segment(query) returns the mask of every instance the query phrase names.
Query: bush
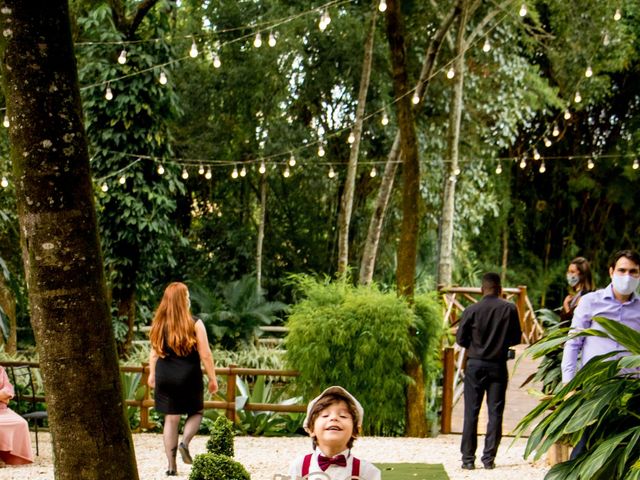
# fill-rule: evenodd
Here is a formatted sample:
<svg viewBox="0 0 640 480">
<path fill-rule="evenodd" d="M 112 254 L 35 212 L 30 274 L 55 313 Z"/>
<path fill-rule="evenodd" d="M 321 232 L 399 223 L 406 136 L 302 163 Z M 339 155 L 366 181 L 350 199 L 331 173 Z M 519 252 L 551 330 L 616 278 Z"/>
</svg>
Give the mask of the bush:
<svg viewBox="0 0 640 480">
<path fill-rule="evenodd" d="M 189 476 L 189 480 L 250 480 L 250 475 L 242 465 L 229 456 L 212 453 L 199 454 L 194 458 L 193 465 Z"/>
<path fill-rule="evenodd" d="M 211 434 L 206 444 L 206 448 L 209 453 L 229 456 L 230 457 L 234 457 L 234 442 L 233 423 L 225 417 L 219 416 L 214 422 Z"/>
<path fill-rule="evenodd" d="M 413 349 L 409 335 L 410 327 L 415 323 L 415 316 L 408 304 L 394 293 L 383 293 L 376 287 L 353 287 L 345 282 L 323 283 L 306 276 L 298 276 L 298 288 L 305 298 L 293 307 L 288 322 L 289 332 L 285 340 L 286 356 L 289 365 L 302 373 L 296 381 L 301 394 L 308 400 L 319 394 L 322 389 L 332 385 L 341 385 L 357 397 L 365 409 L 364 432 L 368 434 L 389 435 L 404 433 L 405 388 L 409 380 L 403 369 L 405 362 L 411 357 Z"/>
</svg>

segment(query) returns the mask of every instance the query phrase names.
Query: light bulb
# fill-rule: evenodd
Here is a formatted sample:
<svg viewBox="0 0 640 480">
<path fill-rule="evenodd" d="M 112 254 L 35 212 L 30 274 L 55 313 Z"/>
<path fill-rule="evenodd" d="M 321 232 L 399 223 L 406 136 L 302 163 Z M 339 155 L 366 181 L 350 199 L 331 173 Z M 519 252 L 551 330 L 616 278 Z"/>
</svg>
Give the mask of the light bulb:
<svg viewBox="0 0 640 480">
<path fill-rule="evenodd" d="M 262 174 L 264 174 L 266 171 L 266 167 L 264 162 L 261 162 L 259 169 L 259 173 Z"/>
<path fill-rule="evenodd" d="M 603 39 L 603 44 L 604 46 L 608 46 L 610 42 L 610 39 L 608 33 L 605 32 Z"/>
<path fill-rule="evenodd" d="M 187 170 L 185 169 L 187 168 L 183 168 L 183 170 L 181 176 L 184 180 L 188 179 L 189 175 Z"/>
<path fill-rule="evenodd" d="M 617 8 L 613 17 L 615 21 L 619 21 L 621 18 L 621 13 L 619 7 L 618 10 Z"/>
<path fill-rule="evenodd" d="M 205 171 L 204 166 L 202 165 L 200 165 L 198 171 L 198 172 L 200 175 L 204 175 Z"/>
<path fill-rule="evenodd" d="M 558 126 L 556 125 L 554 125 L 552 133 L 552 136 L 556 137 L 559 136 L 560 132 Z"/>
<path fill-rule="evenodd" d="M 539 168 L 539 172 L 542 173 L 544 173 L 546 170 L 545 162 L 543 161 L 540 166 Z"/>
<path fill-rule="evenodd" d="M 221 65 L 221 61 L 219 55 L 216 53 L 214 53 L 213 56 L 213 65 L 215 69 L 220 68 Z"/>
<path fill-rule="evenodd" d="M 103 183 L 101 187 L 101 190 L 106 193 L 107 192 L 109 188 L 107 184 L 105 183 Z"/>
<path fill-rule="evenodd" d="M 123 174 L 119 179 L 119 183 L 122 185 L 124 185 L 126 182 L 126 178 Z"/>
<path fill-rule="evenodd" d="M 490 39 L 485 39 L 485 41 L 483 45 L 482 50 L 486 53 L 490 51 L 491 50 L 491 46 L 489 40 Z"/>
<path fill-rule="evenodd" d="M 449 67 L 451 68 L 448 70 L 446 75 L 448 79 L 450 79 L 454 78 L 455 74 L 455 71 L 453 67 Z"/>
<path fill-rule="evenodd" d="M 521 169 L 525 169 L 526 167 L 526 159 L 524 158 L 523 157 L 519 165 Z"/>
<path fill-rule="evenodd" d="M 239 175 L 237 168 L 235 165 L 231 175 L 233 177 L 231 178 L 237 179 Z"/>
<path fill-rule="evenodd" d="M 415 106 L 416 105 L 420 102 L 420 98 L 417 93 L 414 93 L 413 97 L 412 98 L 412 102 Z"/>
<path fill-rule="evenodd" d="M 593 71 L 591 67 L 592 66 L 588 66 L 585 72 L 585 77 L 589 78 L 593 75 Z"/>
<path fill-rule="evenodd" d="M 551 140 L 546 137 L 545 137 L 543 141 L 544 141 L 545 148 L 546 147 L 550 147 L 552 144 Z"/>
<path fill-rule="evenodd" d="M 519 11 L 519 15 L 522 17 L 526 16 L 527 14 L 527 9 L 525 4 L 522 4 Z"/>
<path fill-rule="evenodd" d="M 377 176 L 377 171 L 375 166 L 373 166 L 370 172 L 370 177 L 373 178 Z"/>
<path fill-rule="evenodd" d="M 322 145 L 321 144 L 318 148 L 318 152 L 317 153 L 319 157 L 323 157 L 325 155 L 325 151 Z"/>
<path fill-rule="evenodd" d="M 106 100 L 108 100 L 109 101 L 113 99 L 113 94 L 111 89 L 109 88 L 111 87 L 107 87 L 106 89 L 105 96 Z"/>
<path fill-rule="evenodd" d="M 159 78 L 158 80 L 160 84 L 164 85 L 168 82 L 167 77 L 164 71 L 162 71 L 159 76 Z"/>
<path fill-rule="evenodd" d="M 336 174 L 332 166 L 331 165 L 328 175 L 329 178 L 333 178 L 337 175 Z"/>
<path fill-rule="evenodd" d="M 194 58 L 198 56 L 198 49 L 194 38 L 193 41 L 189 54 L 191 58 Z"/>
<path fill-rule="evenodd" d="M 123 49 L 120 53 L 120 54 L 117 60 L 119 64 L 125 64 L 127 60 L 127 53 L 125 49 Z"/>
<path fill-rule="evenodd" d="M 389 118 L 387 114 L 385 113 L 384 113 L 381 119 L 381 123 L 384 127 L 385 126 L 389 123 Z"/>
<path fill-rule="evenodd" d="M 380 0 L 378 7 L 378 10 L 381 12 L 385 12 L 387 8 L 387 4 L 385 0 Z"/>
<path fill-rule="evenodd" d="M 502 168 L 501 163 L 498 163 L 498 164 L 495 171 L 496 174 L 501 174 L 502 172 Z"/>
<path fill-rule="evenodd" d="M 272 31 L 271 33 L 270 31 L 268 41 L 268 45 L 271 47 L 275 47 L 277 41 L 275 36 Z"/>
<path fill-rule="evenodd" d="M 9 128 L 10 124 L 10 121 L 8 115 L 5 114 L 4 117 L 3 121 L 3 125 L 5 128 Z"/>
<path fill-rule="evenodd" d="M 461 172 L 460 168 L 458 167 L 456 167 L 453 172 L 454 176 L 459 176 Z"/>
<path fill-rule="evenodd" d="M 350 133 L 347 140 L 349 144 L 353 144 L 355 141 L 355 136 L 352 131 Z"/>
<path fill-rule="evenodd" d="M 295 159 L 294 155 L 291 155 L 288 162 L 289 166 L 294 167 L 296 163 L 296 159 Z"/>
<path fill-rule="evenodd" d="M 287 178 L 290 176 L 290 170 L 288 164 L 283 173 L 283 175 L 286 179 Z"/>
<path fill-rule="evenodd" d="M 3 176 L 1 181 L 0 182 L 0 186 L 4 187 L 2 188 L 7 188 L 9 184 L 9 183 L 6 177 L 4 176 Z"/>
<path fill-rule="evenodd" d="M 210 166 L 205 173 L 205 177 L 208 181 L 209 180 L 212 178 L 212 174 Z"/>
<path fill-rule="evenodd" d="M 319 23 L 319 30 L 324 31 L 330 23 L 331 19 L 329 15 L 328 10 L 325 9 L 322 14 Z"/>
<path fill-rule="evenodd" d="M 255 36 L 253 44 L 255 48 L 260 48 L 262 45 L 261 33 L 259 31 Z"/>
<path fill-rule="evenodd" d="M 538 151 L 534 148 L 533 156 L 534 160 L 539 160 L 541 156 L 540 155 Z"/>
<path fill-rule="evenodd" d="M 160 164 L 157 169 L 157 173 L 160 175 L 163 175 L 165 172 L 165 170 L 162 164 Z"/>
<path fill-rule="evenodd" d="M 571 114 L 569 110 L 567 110 L 565 111 L 563 116 L 565 120 L 569 120 L 571 118 Z"/>
<path fill-rule="evenodd" d="M 576 103 L 580 103 L 582 100 L 582 99 L 581 95 L 579 91 L 576 91 L 574 98 L 574 100 Z"/>
<path fill-rule="evenodd" d="M 245 167 L 243 166 L 240 171 L 240 175 L 241 177 L 245 177 L 247 175 L 247 171 Z"/>
<path fill-rule="evenodd" d="M 592 159 L 591 158 L 588 160 L 587 167 L 589 170 L 593 169 L 595 165 Z"/>
<path fill-rule="evenodd" d="M 638 159 L 635 159 L 632 166 L 633 169 L 636 170 L 640 167 L 640 163 Z"/>
</svg>

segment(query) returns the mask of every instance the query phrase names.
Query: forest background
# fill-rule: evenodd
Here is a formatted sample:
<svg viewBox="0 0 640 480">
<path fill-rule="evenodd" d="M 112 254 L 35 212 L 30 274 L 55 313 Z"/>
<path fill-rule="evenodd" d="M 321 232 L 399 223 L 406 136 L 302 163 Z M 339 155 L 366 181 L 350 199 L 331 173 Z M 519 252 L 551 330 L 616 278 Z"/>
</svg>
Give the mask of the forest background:
<svg viewBox="0 0 640 480">
<path fill-rule="evenodd" d="M 164 284 L 182 279 L 220 299 L 244 278 L 254 278 L 268 299 L 288 304 L 295 302 L 290 274 L 345 275 L 362 284 L 372 280 L 385 289 L 393 289 L 402 259 L 403 223 L 412 208 L 417 215 L 415 291 L 430 291 L 439 283 L 473 285 L 485 270 L 501 271 L 506 285 L 526 284 L 535 307 L 558 307 L 565 293 L 564 271 L 570 259 L 579 254 L 591 259 L 599 287 L 606 283 L 607 256 L 617 248 L 638 246 L 638 159 L 640 10 L 636 2 L 503 1 L 401 2 L 407 98 L 394 94 L 397 73 L 386 28 L 376 1 L 167 1 L 71 2 L 72 26 L 114 329 L 124 352 L 137 324 L 148 324 Z M 30 344 L 29 319 L 6 134 L 1 135 L 0 250 L 3 331 L 17 324 L 21 343 Z M 393 140 L 409 121 L 415 129 L 417 176 L 409 177 Z M 370 279 L 362 278 L 370 222 L 382 213 L 381 233 Z M 407 209 L 408 177 L 419 181 L 416 201 Z M 380 189 L 392 183 L 387 207 L 379 206 Z M 370 78 L 364 83 L 368 51 L 370 55 Z M 410 116 L 400 107 L 411 99 Z M 366 102 L 357 101 L 365 84 Z"/>
</svg>

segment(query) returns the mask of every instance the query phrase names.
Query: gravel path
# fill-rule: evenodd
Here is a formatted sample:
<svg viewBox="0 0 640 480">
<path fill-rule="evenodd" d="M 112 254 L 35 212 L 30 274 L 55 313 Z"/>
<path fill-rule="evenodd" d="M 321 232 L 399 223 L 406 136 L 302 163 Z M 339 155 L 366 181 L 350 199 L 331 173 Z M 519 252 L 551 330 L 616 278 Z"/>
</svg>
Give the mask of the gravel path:
<svg viewBox="0 0 640 480">
<path fill-rule="evenodd" d="M 512 438 L 504 438 L 496 460 L 496 469 L 492 471 L 482 470 L 468 471 L 460 469 L 459 435 L 441 435 L 433 439 L 365 437 L 357 440 L 353 450 L 355 455 L 373 462 L 398 463 L 404 462 L 417 463 L 443 463 L 451 480 L 471 479 L 476 480 L 542 480 L 548 468 L 543 460 L 533 463 L 521 459 L 526 440 L 521 439 L 512 444 Z M 253 480 L 272 480 L 275 473 L 286 474 L 289 463 L 293 457 L 309 452 L 310 440 L 304 437 L 236 437 L 235 444 L 236 457 L 249 471 Z M 165 463 L 161 434 L 135 434 L 134 439 L 140 480 L 164 480 Z M 16 467 L 0 467 L 0 480 L 54 480 L 49 434 L 40 433 L 40 455 L 32 465 Z M 198 436 L 193 441 L 190 448 L 193 455 L 204 452 L 207 436 Z M 178 461 L 179 479 L 187 479 L 190 467 Z M 481 449 L 484 440 L 481 436 L 479 443 Z"/>
</svg>

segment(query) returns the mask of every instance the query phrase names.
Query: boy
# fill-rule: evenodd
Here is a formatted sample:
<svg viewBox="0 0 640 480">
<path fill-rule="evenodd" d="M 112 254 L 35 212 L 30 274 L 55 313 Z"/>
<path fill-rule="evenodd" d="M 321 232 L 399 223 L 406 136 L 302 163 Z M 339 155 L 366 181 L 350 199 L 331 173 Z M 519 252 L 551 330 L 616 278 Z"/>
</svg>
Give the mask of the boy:
<svg viewBox="0 0 640 480">
<path fill-rule="evenodd" d="M 354 478 L 365 480 L 381 480 L 381 471 L 368 461 L 356 459 L 351 453 L 351 448 L 361 429 L 364 411 L 361 405 L 350 393 L 340 386 L 332 386 L 325 390 L 308 404 L 306 417 L 303 424 L 304 429 L 308 432 L 313 442 L 313 452 L 297 459 L 290 465 L 289 474 L 292 479 L 310 479 L 348 480 Z"/>
</svg>

